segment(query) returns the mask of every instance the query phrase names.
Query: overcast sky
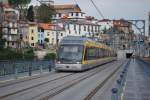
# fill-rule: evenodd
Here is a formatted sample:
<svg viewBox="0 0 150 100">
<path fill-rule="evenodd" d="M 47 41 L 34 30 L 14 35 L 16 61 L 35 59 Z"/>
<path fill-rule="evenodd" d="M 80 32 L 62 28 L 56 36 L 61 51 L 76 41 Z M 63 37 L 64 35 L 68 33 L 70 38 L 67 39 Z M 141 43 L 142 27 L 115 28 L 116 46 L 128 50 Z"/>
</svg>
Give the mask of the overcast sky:
<svg viewBox="0 0 150 100">
<path fill-rule="evenodd" d="M 122 18 L 127 19 L 145 19 L 147 22 L 146 24 L 148 24 L 148 16 L 148 12 L 150 12 L 150 0 L 93 0 L 98 7 L 101 11 L 103 14 L 105 18 L 112 19 L 118 19 Z M 94 16 L 99 19 L 101 19 L 101 16 L 99 15 L 90 1 L 90 0 L 54 0 L 55 4 L 75 4 L 75 1 L 77 1 L 78 4 L 81 8 L 87 15 Z M 32 0 L 32 4 L 39 4 L 35 1 L 37 0 Z"/>
</svg>

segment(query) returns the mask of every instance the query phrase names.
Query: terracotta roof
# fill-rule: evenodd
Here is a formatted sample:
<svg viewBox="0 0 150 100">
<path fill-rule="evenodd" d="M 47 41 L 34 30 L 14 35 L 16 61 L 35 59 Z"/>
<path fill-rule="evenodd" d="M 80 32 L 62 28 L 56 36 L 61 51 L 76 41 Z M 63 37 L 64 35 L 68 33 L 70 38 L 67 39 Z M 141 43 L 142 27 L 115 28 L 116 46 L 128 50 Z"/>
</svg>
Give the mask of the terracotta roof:
<svg viewBox="0 0 150 100">
<path fill-rule="evenodd" d="M 57 13 L 63 13 L 76 12 L 81 12 L 81 10 L 79 6 L 74 4 L 66 4 L 64 5 L 54 5 L 54 9 L 55 9 Z"/>
<path fill-rule="evenodd" d="M 59 31 L 63 31 L 64 29 L 64 28 L 59 26 L 59 25 L 54 24 L 42 23 L 37 24 L 39 25 L 39 28 L 41 28 L 45 30 L 54 30 L 55 32 L 55 30 Z"/>
<path fill-rule="evenodd" d="M 51 30 L 53 26 L 51 24 L 45 23 L 39 23 L 39 25 L 38 26 L 43 29 L 46 30 Z"/>
</svg>

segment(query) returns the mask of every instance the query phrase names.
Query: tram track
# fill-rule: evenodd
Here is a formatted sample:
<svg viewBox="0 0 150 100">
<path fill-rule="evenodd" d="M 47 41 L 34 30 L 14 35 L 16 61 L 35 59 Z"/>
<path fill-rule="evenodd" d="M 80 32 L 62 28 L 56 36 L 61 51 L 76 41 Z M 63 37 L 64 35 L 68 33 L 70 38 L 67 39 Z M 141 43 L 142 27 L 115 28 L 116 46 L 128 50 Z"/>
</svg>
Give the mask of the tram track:
<svg viewBox="0 0 150 100">
<path fill-rule="evenodd" d="M 57 95 L 70 88 L 74 86 L 75 85 L 76 85 L 85 80 L 88 78 L 89 78 L 99 73 L 105 69 L 109 67 L 108 66 L 106 67 L 106 66 L 101 69 L 94 71 L 90 73 L 87 73 L 86 75 L 78 77 L 78 78 L 65 83 L 53 89 L 46 91 L 40 95 L 37 96 L 30 99 L 31 100 L 48 100 L 53 97 Z"/>
<path fill-rule="evenodd" d="M 109 78 L 110 80 L 112 76 L 115 75 L 115 72 L 116 74 L 121 67 L 117 67 L 108 77 L 107 75 L 107 78 L 103 80 L 103 81 L 98 84 L 100 85 L 97 85 L 86 97 L 82 100 L 91 100 L 95 95 L 105 84 L 105 83 L 109 81 Z M 129 61 L 124 64 L 126 65 L 127 65 Z M 119 65 L 122 66 L 123 64 Z"/>
<path fill-rule="evenodd" d="M 41 100 L 45 100 L 49 99 L 49 98 L 54 96 L 60 93 L 73 86 L 88 78 L 93 76 L 94 75 L 107 68 L 108 68 L 108 66 L 112 65 L 112 61 L 111 63 L 106 64 L 100 67 L 98 67 L 86 72 L 86 74 L 83 74 L 82 72 L 81 76 L 76 78 L 77 79 L 71 80 L 70 80 L 53 88 L 47 91 L 42 92 L 42 93 L 30 98 L 29 100 L 36 100 L 40 99 Z M 24 93 L 22 94 L 26 93 L 24 94 L 28 93 L 25 91 L 27 91 L 43 86 L 46 84 L 50 84 L 50 83 L 55 81 L 62 80 L 62 79 L 70 77 L 76 74 L 77 73 L 71 73 L 71 74 L 57 78 L 53 80 L 48 81 L 40 84 L 35 85 L 31 87 L 30 87 L 17 91 L 1 96 L 0 95 L 0 99 L 5 100 L 11 100 L 8 98 L 12 98 L 11 97 L 16 95 L 19 94 Z M 100 70 L 97 70 L 98 69 Z"/>
<path fill-rule="evenodd" d="M 47 74 L 41 75 L 28 77 L 23 79 L 17 79 L 9 82 L 9 81 L 4 83 L 0 83 L 0 89 L 2 87 L 6 87 L 11 85 L 18 84 L 28 81 L 37 79 L 45 77 L 49 76 L 47 75 L 55 74 L 57 73 L 49 73 Z"/>
<path fill-rule="evenodd" d="M 2 96 L 0 96 L 0 100 L 4 98 L 8 97 L 15 94 L 25 91 L 29 89 L 35 88 L 44 84 L 46 84 L 54 81 L 57 80 L 70 76 L 76 73 L 72 73 L 70 74 L 56 78 L 42 83 L 34 85 L 30 87 L 16 91 Z"/>
</svg>

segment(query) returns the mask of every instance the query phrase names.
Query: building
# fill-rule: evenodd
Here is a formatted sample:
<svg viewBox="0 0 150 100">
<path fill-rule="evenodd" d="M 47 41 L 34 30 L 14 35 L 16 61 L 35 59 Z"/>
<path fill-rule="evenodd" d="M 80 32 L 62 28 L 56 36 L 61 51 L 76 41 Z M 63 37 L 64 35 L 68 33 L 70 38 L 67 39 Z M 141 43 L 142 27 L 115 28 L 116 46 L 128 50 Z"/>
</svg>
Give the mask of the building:
<svg viewBox="0 0 150 100">
<path fill-rule="evenodd" d="M 36 22 L 28 22 L 29 26 L 27 39 L 28 39 L 29 46 L 32 47 L 37 47 L 38 41 L 38 26 Z"/>
<path fill-rule="evenodd" d="M 86 20 L 81 20 L 75 21 L 70 20 L 66 21 L 56 21 L 58 22 L 54 24 L 61 26 L 60 27 L 64 28 L 66 32 L 66 36 L 80 36 L 93 37 L 98 34 L 100 33 L 100 25 L 93 23 L 90 22 Z"/>
<path fill-rule="evenodd" d="M 74 4 L 70 4 L 66 5 L 54 5 L 54 9 L 56 13 L 56 15 L 55 13 L 52 17 L 53 21 L 55 21 L 63 19 L 78 20 L 86 18 L 85 17 L 85 13 L 81 11 L 80 7 L 78 5 Z"/>
<path fill-rule="evenodd" d="M 39 45 L 43 45 L 45 41 L 44 42 L 45 36 L 44 31 L 47 30 L 49 30 L 49 26 L 48 25 L 50 24 L 43 23 L 39 23 L 38 28 L 38 43 Z"/>
<path fill-rule="evenodd" d="M 61 36 L 62 37 L 67 36 L 80 36 L 93 37 L 97 37 L 100 32 L 100 26 L 97 22 L 99 21 L 94 18 L 95 17 L 89 16 L 85 16 L 85 13 L 83 12 L 82 11 L 78 5 L 70 4 L 66 5 L 54 5 L 54 10 L 55 8 L 56 14 L 52 16 L 53 20 L 53 24 L 57 26 L 58 27 L 60 27 L 65 30 L 65 34 L 60 33 L 60 34 L 60 38 L 59 36 L 58 35 L 58 39 L 59 41 Z M 54 39 L 55 41 L 55 38 Z"/>
<path fill-rule="evenodd" d="M 5 38 L 7 42 L 6 45 L 6 46 L 10 47 L 17 48 L 18 34 L 18 22 L 17 22 L 19 18 L 19 12 L 17 10 L 13 9 L 8 5 L 4 5 L 4 9 L 3 7 L 4 13 L 4 19 L 2 25 L 3 38 Z"/>
<path fill-rule="evenodd" d="M 56 45 L 59 41 L 60 42 L 63 37 L 67 35 L 64 34 L 66 34 L 65 30 L 59 26 L 58 26 L 54 24 L 40 23 L 39 22 L 38 31 L 38 40 L 39 44 L 43 45 L 45 42 L 46 37 L 48 40 L 47 46 L 48 44 L 48 46 L 52 45 Z"/>
<path fill-rule="evenodd" d="M 150 11 L 148 14 L 148 35 L 150 38 Z"/>
<path fill-rule="evenodd" d="M 18 34 L 20 42 L 20 48 L 27 47 L 29 47 L 28 38 L 29 26 L 28 22 L 24 21 L 18 21 L 18 31 L 19 33 Z"/>
<path fill-rule="evenodd" d="M 58 43 L 61 42 L 61 39 L 66 36 L 68 36 L 66 34 L 66 30 L 62 27 L 54 24 L 50 27 L 52 27 L 49 38 L 50 38 L 50 41 L 49 41 L 51 45 L 59 46 L 58 45 Z"/>
<path fill-rule="evenodd" d="M 121 20 L 113 20 L 113 27 L 114 27 L 121 31 L 125 33 L 131 33 L 133 31 L 132 28 L 132 24 L 129 22 L 123 19 L 119 19 Z"/>
<path fill-rule="evenodd" d="M 101 19 L 103 20 L 99 20 L 97 23 L 102 26 L 100 28 L 101 32 L 102 33 L 106 34 L 104 33 L 109 29 L 113 27 L 113 21 L 108 19 Z"/>
</svg>

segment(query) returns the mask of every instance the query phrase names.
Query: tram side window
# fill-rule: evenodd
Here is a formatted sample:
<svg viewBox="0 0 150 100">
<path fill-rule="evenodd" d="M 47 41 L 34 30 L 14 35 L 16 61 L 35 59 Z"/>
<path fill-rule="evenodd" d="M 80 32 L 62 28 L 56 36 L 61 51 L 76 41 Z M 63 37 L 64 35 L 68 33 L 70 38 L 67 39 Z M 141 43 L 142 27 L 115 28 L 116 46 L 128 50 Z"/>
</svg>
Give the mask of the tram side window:
<svg viewBox="0 0 150 100">
<path fill-rule="evenodd" d="M 97 51 L 96 53 L 96 48 L 86 48 L 85 56 L 85 60 L 92 60 L 96 59 L 96 55 Z"/>
<path fill-rule="evenodd" d="M 102 49 L 99 49 L 99 55 L 98 53 L 100 59 L 101 58 L 103 57 L 103 53 Z"/>
</svg>

